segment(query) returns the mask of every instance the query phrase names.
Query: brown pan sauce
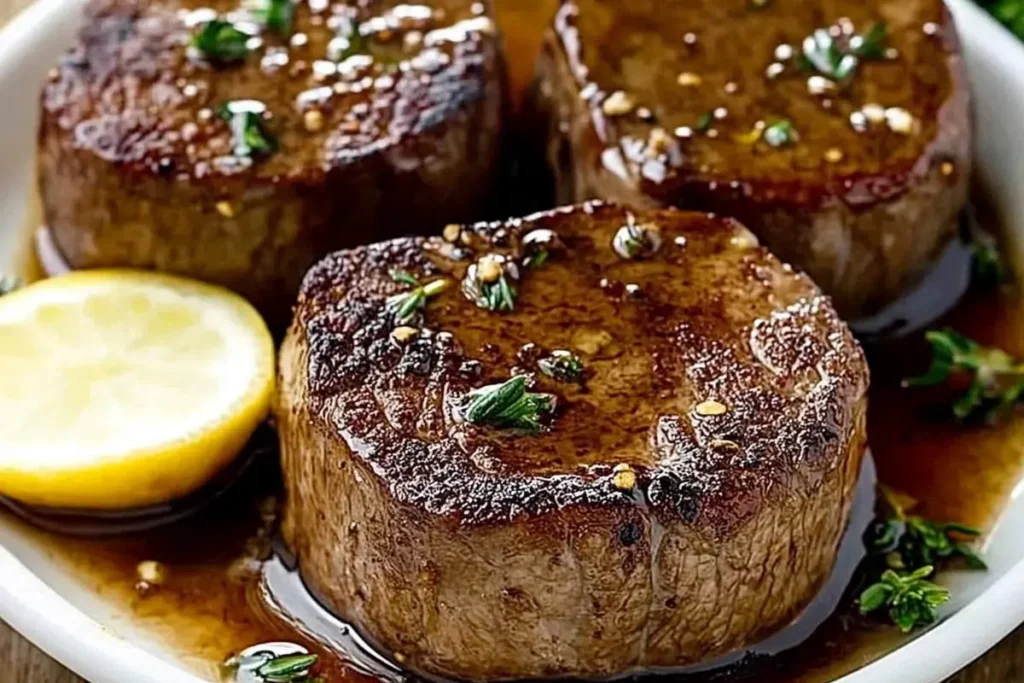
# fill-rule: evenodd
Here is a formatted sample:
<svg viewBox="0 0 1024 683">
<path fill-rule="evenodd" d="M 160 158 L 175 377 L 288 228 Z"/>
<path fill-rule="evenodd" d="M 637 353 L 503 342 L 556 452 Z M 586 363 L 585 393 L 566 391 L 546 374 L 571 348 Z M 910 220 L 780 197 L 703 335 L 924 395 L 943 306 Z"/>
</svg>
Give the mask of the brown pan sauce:
<svg viewBox="0 0 1024 683">
<path fill-rule="evenodd" d="M 279 498 L 279 476 L 274 453 L 261 453 L 229 492 L 191 517 L 158 529 L 103 538 L 53 533 L 26 524 L 4 509 L 5 523 L 19 524 L 73 570 L 92 592 L 130 612 L 134 622 L 193 664 L 197 674 L 215 678 L 219 663 L 250 645 L 272 641 L 296 641 L 321 655 L 317 672 L 326 683 L 349 683 L 382 680 L 347 663 L 345 657 L 318 644 L 318 638 L 300 629 L 265 599 L 259 562 L 271 556 L 273 518 Z M 870 445 L 881 481 L 922 501 L 918 513 L 941 521 L 954 520 L 990 530 L 1024 473 L 1024 416 L 1017 415 L 993 427 L 956 424 L 936 403 L 943 399 L 933 391 L 901 389 L 900 379 L 923 370 L 929 354 L 920 332 L 868 348 L 872 371 L 869 425 Z M 825 682 L 856 670 L 906 642 L 897 629 L 857 616 L 851 593 L 810 639 L 793 649 L 770 656 L 753 657 L 723 670 L 683 677 L 687 681 Z M 1024 302 L 1011 292 L 971 292 L 934 327 L 947 325 L 985 344 L 998 346 L 1018 357 L 1024 357 Z M 529 82 L 533 58 L 540 45 L 544 24 L 557 0 L 498 0 L 498 18 L 504 28 L 510 80 L 516 107 Z M 35 256 L 34 233 L 41 220 L 37 209 L 24 238 L 19 275 L 29 281 L 45 276 Z M 139 586 L 137 564 L 152 559 L 167 567 L 167 578 L 160 586 Z"/>
</svg>

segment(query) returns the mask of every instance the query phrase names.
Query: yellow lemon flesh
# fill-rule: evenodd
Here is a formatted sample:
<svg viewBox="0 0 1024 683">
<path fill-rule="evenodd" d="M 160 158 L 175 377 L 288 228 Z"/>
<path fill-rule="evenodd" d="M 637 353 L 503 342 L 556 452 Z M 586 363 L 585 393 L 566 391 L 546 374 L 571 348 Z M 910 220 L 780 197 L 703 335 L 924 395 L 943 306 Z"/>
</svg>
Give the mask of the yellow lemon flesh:
<svg viewBox="0 0 1024 683">
<path fill-rule="evenodd" d="M 274 380 L 274 344 L 263 320 L 245 300 L 223 289 L 171 276 L 141 272 L 110 270 L 78 272 L 37 283 L 0 298 L 0 494 L 31 505 L 64 508 L 97 509 L 136 508 L 175 500 L 199 488 L 235 458 L 268 411 Z"/>
</svg>

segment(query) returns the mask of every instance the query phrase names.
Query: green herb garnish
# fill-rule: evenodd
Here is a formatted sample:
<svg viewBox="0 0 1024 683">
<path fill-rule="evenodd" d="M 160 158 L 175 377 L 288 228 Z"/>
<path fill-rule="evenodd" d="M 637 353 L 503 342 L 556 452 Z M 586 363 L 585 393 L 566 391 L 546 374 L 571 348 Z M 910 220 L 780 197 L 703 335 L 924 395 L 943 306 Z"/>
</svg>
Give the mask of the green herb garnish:
<svg viewBox="0 0 1024 683">
<path fill-rule="evenodd" d="M 652 257 L 659 249 L 661 244 L 660 228 L 653 224 L 637 224 L 631 213 L 627 218 L 627 223 L 620 228 L 613 237 L 612 248 L 621 257 L 625 259 L 640 259 Z"/>
<path fill-rule="evenodd" d="M 288 36 L 291 32 L 295 6 L 293 0 L 257 0 L 248 4 L 253 15 L 258 21 L 269 29 L 283 36 Z"/>
<path fill-rule="evenodd" d="M 976 238 L 971 242 L 972 268 L 972 282 L 984 288 L 995 288 L 1007 282 L 1008 278 L 1007 270 L 998 249 L 993 241 L 988 239 Z"/>
<path fill-rule="evenodd" d="M 420 310 L 424 309 L 428 300 L 448 288 L 448 280 L 440 279 L 421 285 L 415 277 L 406 271 L 394 270 L 391 274 L 392 280 L 413 287 L 411 291 L 395 295 L 388 299 L 387 306 L 394 313 L 396 324 L 403 324 L 410 321 Z"/>
<path fill-rule="evenodd" d="M 926 580 L 934 571 L 933 566 L 925 566 L 905 575 L 901 575 L 890 569 L 884 571 L 878 582 L 872 584 L 861 593 L 858 600 L 859 609 L 862 614 L 867 614 L 885 607 L 889 607 L 888 616 L 905 634 L 916 627 L 929 625 L 937 619 L 936 608 L 949 600 L 950 592 L 945 588 Z"/>
<path fill-rule="evenodd" d="M 850 49 L 851 53 L 863 59 L 876 60 L 884 58 L 888 35 L 887 24 L 883 22 L 876 22 L 864 34 L 852 37 L 850 41 Z"/>
<path fill-rule="evenodd" d="M 762 136 L 765 142 L 769 145 L 776 148 L 782 147 L 796 142 L 799 138 L 798 134 L 790 121 L 785 119 L 774 122 L 765 128 Z"/>
<path fill-rule="evenodd" d="M 253 158 L 268 155 L 277 149 L 276 141 L 264 127 L 263 122 L 263 115 L 267 109 L 262 103 L 252 100 L 235 100 L 224 104 L 219 111 L 220 117 L 228 123 L 231 129 L 234 147 L 233 151 L 234 155 L 240 157 Z"/>
<path fill-rule="evenodd" d="M 964 558 L 968 567 L 972 569 L 987 569 L 987 565 L 974 549 L 957 538 L 976 538 L 981 534 L 980 530 L 956 523 L 937 523 L 918 517 L 909 517 L 905 522 L 906 530 L 899 542 L 897 551 L 900 557 L 900 563 L 905 567 L 916 567 L 934 565 L 940 560 L 956 557 Z"/>
<path fill-rule="evenodd" d="M 968 545 L 969 541 L 977 538 L 982 533 L 979 529 L 955 522 L 940 523 L 917 516 L 908 514 L 908 509 L 916 505 L 916 501 L 895 492 L 880 484 L 878 488 L 883 515 L 878 519 L 866 541 L 869 550 L 876 555 L 883 555 L 888 568 L 900 570 L 914 570 L 924 566 L 938 566 L 941 562 L 959 557 L 964 559 L 970 569 L 986 569 L 987 565 L 977 552 Z"/>
<path fill-rule="evenodd" d="M 826 76 L 839 81 L 844 81 L 852 75 L 858 65 L 858 57 L 851 53 L 844 54 L 840 49 L 838 44 L 827 29 L 816 29 L 812 35 L 805 38 L 802 44 L 802 63 L 805 68 L 813 69 Z"/>
<path fill-rule="evenodd" d="M 868 60 L 881 59 L 885 54 L 885 46 L 888 36 L 886 23 L 874 23 L 865 34 L 854 36 L 843 46 L 825 28 L 817 29 L 803 41 L 800 62 L 805 69 L 813 70 L 838 82 L 846 82 L 855 72 L 861 59 Z"/>
<path fill-rule="evenodd" d="M 578 382 L 582 377 L 584 369 L 581 359 L 575 354 L 567 350 L 556 350 L 549 356 L 538 360 L 538 367 L 545 375 L 564 382 Z"/>
<path fill-rule="evenodd" d="M 714 121 L 714 113 L 709 111 L 700 116 L 694 129 L 696 132 L 705 133 L 710 130 Z"/>
<path fill-rule="evenodd" d="M 308 655 L 296 654 L 276 657 L 258 668 L 256 673 L 269 683 L 297 683 L 308 680 L 309 671 L 318 659 L 317 655 L 307 654 Z"/>
<path fill-rule="evenodd" d="M 0 273 L 0 296 L 7 295 L 20 288 L 23 284 L 21 278 L 17 277 L 17 276 Z"/>
<path fill-rule="evenodd" d="M 318 655 L 299 653 L 278 655 L 271 651 L 258 651 L 231 658 L 224 665 L 227 671 L 237 683 L 321 683 L 320 679 L 310 677 L 310 671 L 318 660 Z"/>
<path fill-rule="evenodd" d="M 465 296 L 479 307 L 491 311 L 514 311 L 518 291 L 512 283 L 518 279 L 519 272 L 516 263 L 498 255 L 483 256 L 477 263 L 470 266 L 462 283 L 462 289 Z"/>
<path fill-rule="evenodd" d="M 1001 349 L 983 346 L 972 340 L 948 328 L 940 331 L 934 330 L 926 333 L 926 337 L 932 348 L 931 364 L 925 374 L 904 380 L 904 387 L 924 387 L 942 384 L 956 374 L 966 375 L 972 379 L 966 392 L 954 401 L 952 408 L 954 414 L 958 419 L 981 418 L 990 423 L 995 422 L 1004 415 L 1019 401 L 1024 390 L 1024 365 Z"/>
<path fill-rule="evenodd" d="M 527 391 L 527 377 L 521 375 L 512 378 L 501 384 L 486 386 L 469 393 L 469 402 L 464 413 L 465 419 L 472 424 L 533 431 L 538 431 L 541 427 L 538 421 L 541 415 L 553 412 L 555 405 L 555 399 L 552 395 L 535 393 Z"/>
<path fill-rule="evenodd" d="M 249 52 L 247 42 L 252 36 L 239 29 L 231 22 L 219 19 L 215 19 L 203 25 L 199 32 L 192 38 L 191 45 L 209 60 L 221 63 L 228 63 L 244 60 Z"/>
</svg>

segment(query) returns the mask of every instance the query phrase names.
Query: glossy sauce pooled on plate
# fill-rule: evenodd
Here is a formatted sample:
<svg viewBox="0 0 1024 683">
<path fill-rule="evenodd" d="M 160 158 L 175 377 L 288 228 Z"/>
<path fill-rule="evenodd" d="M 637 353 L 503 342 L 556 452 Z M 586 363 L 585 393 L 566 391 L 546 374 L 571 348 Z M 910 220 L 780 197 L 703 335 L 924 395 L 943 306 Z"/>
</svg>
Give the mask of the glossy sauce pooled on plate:
<svg viewBox="0 0 1024 683">
<path fill-rule="evenodd" d="M 137 620 L 195 663 L 197 671 L 209 674 L 216 663 L 255 643 L 284 640 L 303 643 L 322 655 L 322 672 L 326 681 L 372 680 L 323 647 L 266 604 L 257 565 L 269 552 L 268 520 L 276 506 L 269 498 L 278 494 L 274 468 L 252 470 L 230 497 L 193 518 L 162 530 L 113 539 L 82 539 L 30 530 L 101 594 L 130 609 Z M 870 442 L 881 480 L 922 500 L 922 513 L 938 519 L 952 519 L 987 528 L 995 521 L 1024 469 L 1021 434 L 1024 423 L 1014 418 L 994 427 L 966 427 L 935 416 L 935 395 L 902 390 L 899 380 L 922 369 L 923 343 L 917 336 L 872 355 L 873 381 L 869 422 Z M 840 609 L 805 645 L 774 657 L 746 663 L 725 673 L 701 675 L 692 680 L 828 681 L 862 666 L 905 641 L 895 629 L 857 616 L 853 608 Z M 1024 356 L 1024 307 L 1011 294 L 972 294 L 945 320 L 964 334 Z M 168 570 L 160 585 L 139 585 L 138 563 L 150 560 L 161 561 Z M 505 1 L 498 10 L 532 25 Z M 40 276 L 39 266 L 27 261 L 22 273 L 31 278 Z M 515 42 L 529 46 L 530 39 Z"/>
</svg>

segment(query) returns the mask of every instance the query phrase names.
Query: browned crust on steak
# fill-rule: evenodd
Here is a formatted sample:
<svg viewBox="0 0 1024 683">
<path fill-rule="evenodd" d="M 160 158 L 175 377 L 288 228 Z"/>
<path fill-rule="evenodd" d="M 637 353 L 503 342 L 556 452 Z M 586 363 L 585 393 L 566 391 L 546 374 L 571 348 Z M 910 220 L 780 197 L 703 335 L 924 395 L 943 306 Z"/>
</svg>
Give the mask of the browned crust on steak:
<svg viewBox="0 0 1024 683">
<path fill-rule="evenodd" d="M 282 352 L 277 407 L 287 499 L 283 531 L 312 590 L 387 651 L 399 653 L 416 670 L 469 679 L 618 675 L 637 668 L 685 665 L 731 651 L 790 621 L 814 594 L 832 567 L 863 453 L 867 369 L 859 347 L 815 285 L 751 243 L 750 233 L 732 220 L 676 211 L 632 212 L 612 205 L 588 204 L 500 224 L 481 224 L 465 229 L 458 243 L 412 237 L 342 252 L 321 261 L 308 275 Z M 543 266 L 524 272 L 514 313 L 501 314 L 479 309 L 454 286 L 434 298 L 416 322 L 420 336 L 404 345 L 393 341 L 387 298 L 403 290 L 388 274 L 399 267 L 427 281 L 442 275 L 460 281 L 472 259 L 494 251 L 518 258 L 524 235 L 540 227 L 554 230 L 566 246 Z M 534 354 L 560 348 L 579 351 L 588 371 L 584 385 L 566 384 L 535 372 L 536 390 L 557 394 L 560 407 L 549 428 L 530 435 L 468 424 L 460 419 L 462 399 L 474 388 L 534 369 Z M 622 260 L 610 244 L 628 216 L 661 227 L 663 246 L 649 261 Z M 612 468 L 630 464 L 639 482 L 632 492 L 614 488 Z M 701 415 L 695 407 L 708 399 L 729 407 L 723 415 Z M 629 296 L 626 284 L 639 284 L 640 295 Z"/>
<path fill-rule="evenodd" d="M 968 91 L 955 28 L 942 0 L 822 0 L 773 3 L 754 11 L 747 0 L 664 2 L 653 0 L 563 0 L 539 61 L 536 105 L 549 120 L 547 156 L 556 173 L 560 201 L 567 202 L 596 197 L 647 206 L 666 205 L 717 212 L 743 220 L 778 257 L 810 273 L 846 318 L 870 314 L 896 298 L 918 280 L 955 233 L 957 216 L 965 204 L 971 168 L 971 135 Z M 875 22 L 885 21 L 894 58 L 861 62 L 849 84 L 824 98 L 810 94 L 807 79 L 813 74 L 788 61 L 784 73 L 775 79 L 765 76 L 777 46 L 786 43 L 799 55 L 801 42 L 816 29 L 844 19 L 862 33 Z M 855 131 L 849 115 L 869 103 L 903 109 L 915 117 L 917 128 L 908 136 L 876 122 L 866 133 Z M 758 121 L 768 123 L 789 119 L 801 137 L 796 144 L 777 149 L 748 137 Z M 609 116 L 601 108 L 606 97 L 618 89 L 630 94 L 638 107 L 631 115 Z M 701 116 L 720 109 L 725 118 L 713 118 L 711 135 L 698 131 Z M 655 128 L 669 134 L 664 149 L 650 143 Z M 700 78 L 699 84 L 683 86 L 677 80 L 684 73 Z M 690 137 L 674 134 L 682 126 L 694 131 Z M 635 113 L 645 107 L 652 115 L 646 119 Z"/>
<path fill-rule="evenodd" d="M 498 42 L 487 4 L 484 15 L 475 15 L 470 0 L 432 0 L 424 6 L 435 10 L 429 18 L 401 21 L 368 40 L 375 62 L 362 66 L 351 60 L 337 75 L 317 76 L 319 67 L 327 65 L 327 43 L 335 34 L 331 5 L 318 14 L 308 3 L 297 3 L 293 33 L 307 37 L 304 46 L 290 46 L 289 39 L 264 29 L 261 44 L 243 63 L 216 67 L 192 55 L 187 45 L 204 8 L 239 14 L 236 0 L 91 0 L 77 44 L 65 55 L 43 92 L 39 174 L 45 220 L 59 249 L 74 268 L 129 266 L 169 271 L 225 285 L 246 295 L 283 328 L 303 274 L 314 261 L 332 250 L 393 236 L 435 230 L 447 222 L 474 219 L 484 212 L 497 173 L 501 131 L 502 85 Z M 233 155 L 230 126 L 215 113 L 225 101 L 250 98 L 264 102 L 272 116 L 266 125 L 277 141 L 279 151 L 251 165 Z M 367 27 L 401 3 L 384 0 L 363 4 L 357 16 Z M 321 113 L 320 129 L 310 130 L 303 116 L 312 109 Z"/>
</svg>

